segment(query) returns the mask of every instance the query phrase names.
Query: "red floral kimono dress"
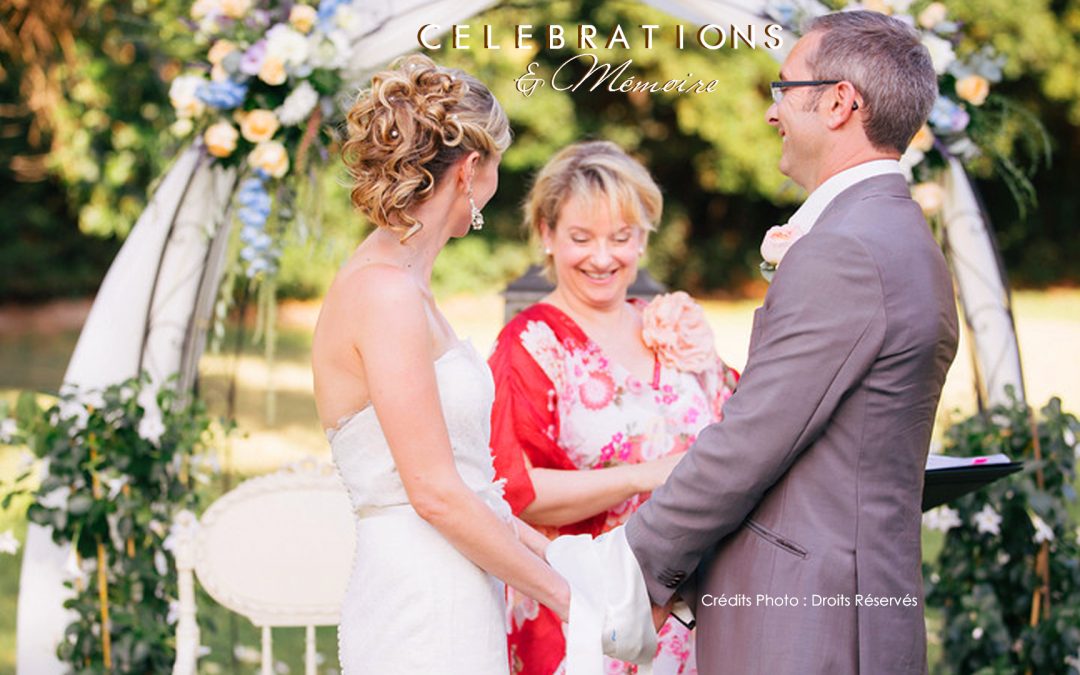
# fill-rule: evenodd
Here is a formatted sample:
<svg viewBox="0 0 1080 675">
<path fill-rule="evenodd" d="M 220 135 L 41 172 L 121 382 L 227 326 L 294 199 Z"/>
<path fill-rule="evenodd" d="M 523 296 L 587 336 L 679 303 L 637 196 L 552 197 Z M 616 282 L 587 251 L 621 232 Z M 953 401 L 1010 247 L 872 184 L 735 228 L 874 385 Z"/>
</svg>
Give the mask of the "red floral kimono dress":
<svg viewBox="0 0 1080 675">
<path fill-rule="evenodd" d="M 718 358 L 702 310 L 683 293 L 662 296 L 646 307 L 643 301 L 630 301 L 644 316 L 643 339 L 656 355 L 652 381 L 644 382 L 607 357 L 570 317 L 552 305 L 539 303 L 524 310 L 502 329 L 489 362 L 496 383 L 491 442 L 497 476 L 506 479 L 505 496 L 516 515 L 536 498 L 527 466 L 569 470 L 586 470 L 647 461 L 687 449 L 703 427 L 720 419 L 721 407 L 733 391 L 738 375 Z M 552 611 L 507 587 L 510 667 L 513 674 L 546 675 L 562 673 L 565 648 L 563 625 Z M 692 632 L 671 617 L 661 631 L 653 671 L 658 675 L 696 673 Z M 549 536 L 588 533 L 594 537 L 625 522 L 648 495 L 636 495 L 610 510 L 574 524 L 553 528 L 539 528 Z M 686 336 L 680 317 L 692 315 L 697 321 L 702 349 L 679 352 L 678 341 Z M 607 673 L 636 673 L 636 666 L 604 657 Z M 690 362 L 697 372 L 678 369 L 677 364 Z M 666 312 L 649 314 L 654 305 L 668 308 Z"/>
</svg>

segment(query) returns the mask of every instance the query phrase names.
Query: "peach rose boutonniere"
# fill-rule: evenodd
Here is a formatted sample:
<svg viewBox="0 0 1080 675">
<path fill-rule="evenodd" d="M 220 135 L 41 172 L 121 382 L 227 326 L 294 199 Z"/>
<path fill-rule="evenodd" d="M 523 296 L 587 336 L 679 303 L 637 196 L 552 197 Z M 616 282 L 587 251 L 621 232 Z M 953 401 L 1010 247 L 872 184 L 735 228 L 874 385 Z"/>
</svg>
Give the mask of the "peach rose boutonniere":
<svg viewBox="0 0 1080 675">
<path fill-rule="evenodd" d="M 644 343 L 655 352 L 662 364 L 685 372 L 702 373 L 715 365 L 719 358 L 715 348 L 714 337 L 700 305 L 693 301 L 687 293 L 678 291 L 657 297 L 644 308 L 642 335 Z"/>
<path fill-rule="evenodd" d="M 766 233 L 760 248 L 760 252 L 764 262 L 759 266 L 766 281 L 771 282 L 772 278 L 782 259 L 790 247 L 805 234 L 800 227 L 790 224 L 771 227 Z"/>
</svg>

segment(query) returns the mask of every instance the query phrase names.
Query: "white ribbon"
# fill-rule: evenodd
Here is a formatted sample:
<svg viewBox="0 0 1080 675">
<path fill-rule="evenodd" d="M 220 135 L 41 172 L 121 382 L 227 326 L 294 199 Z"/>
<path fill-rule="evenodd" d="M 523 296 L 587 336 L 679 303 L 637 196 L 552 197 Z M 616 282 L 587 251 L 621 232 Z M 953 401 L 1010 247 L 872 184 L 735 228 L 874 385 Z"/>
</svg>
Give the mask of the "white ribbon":
<svg viewBox="0 0 1080 675">
<path fill-rule="evenodd" d="M 546 552 L 547 559 L 554 569 L 565 577 L 571 589 L 569 621 L 566 638 L 566 675 L 604 675 L 603 655 L 639 665 L 639 675 L 651 675 L 651 665 L 657 649 L 657 635 L 652 621 L 651 606 L 642 572 L 626 540 L 624 527 L 619 527 L 595 539 L 586 535 L 562 536 L 552 542 Z"/>
</svg>

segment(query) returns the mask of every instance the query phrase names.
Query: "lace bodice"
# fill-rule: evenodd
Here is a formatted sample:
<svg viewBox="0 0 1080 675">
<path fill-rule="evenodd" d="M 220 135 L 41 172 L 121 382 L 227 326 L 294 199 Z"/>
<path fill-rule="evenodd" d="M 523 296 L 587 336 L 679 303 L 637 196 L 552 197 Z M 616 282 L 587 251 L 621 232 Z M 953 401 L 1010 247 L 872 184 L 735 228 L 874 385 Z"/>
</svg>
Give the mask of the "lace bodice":
<svg viewBox="0 0 1080 675">
<path fill-rule="evenodd" d="M 442 410 L 458 471 L 467 485 L 481 496 L 496 513 L 505 519 L 510 519 L 510 510 L 503 498 L 503 481 L 496 481 L 490 447 L 490 415 L 494 394 L 494 387 L 490 370 L 469 341 L 459 341 L 434 362 Z M 345 484 L 353 507 L 359 514 L 369 509 L 408 504 L 408 498 L 373 407 L 369 406 L 342 420 L 336 429 L 327 432 L 334 461 Z M 415 415 L 426 415 L 431 411 L 416 410 Z"/>
</svg>

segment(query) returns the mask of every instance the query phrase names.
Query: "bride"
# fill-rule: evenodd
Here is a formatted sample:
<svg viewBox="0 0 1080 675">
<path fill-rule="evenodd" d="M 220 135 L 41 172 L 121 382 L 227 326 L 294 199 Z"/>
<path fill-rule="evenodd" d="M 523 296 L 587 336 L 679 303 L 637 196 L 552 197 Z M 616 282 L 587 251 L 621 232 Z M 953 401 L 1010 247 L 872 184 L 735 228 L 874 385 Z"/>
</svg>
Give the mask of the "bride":
<svg viewBox="0 0 1080 675">
<path fill-rule="evenodd" d="M 511 139 L 507 116 L 487 88 L 466 73 L 437 66 L 425 56 L 413 55 L 373 78 L 348 115 L 349 137 L 342 150 L 353 183 L 352 202 L 377 226 L 340 270 L 325 298 L 312 343 L 316 405 L 356 514 L 357 550 L 339 627 L 339 652 L 343 673 L 454 673 L 480 675 L 508 672 L 502 581 L 548 606 L 566 620 L 570 593 L 565 581 L 534 553 L 547 545 L 543 537 L 512 518 L 494 476 L 489 445 L 489 419 L 494 386 L 487 365 L 470 344 L 459 340 L 432 298 L 430 281 L 434 260 L 447 241 L 483 224 L 480 209 L 496 191 L 498 164 Z"/>
</svg>

